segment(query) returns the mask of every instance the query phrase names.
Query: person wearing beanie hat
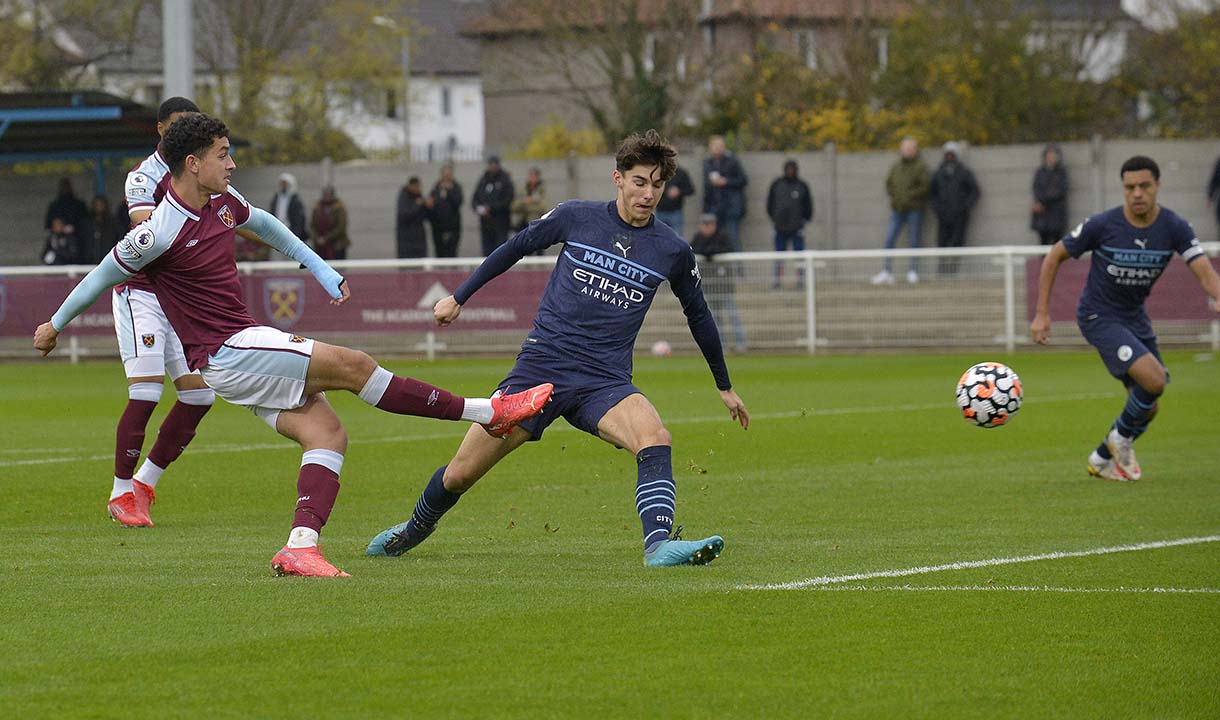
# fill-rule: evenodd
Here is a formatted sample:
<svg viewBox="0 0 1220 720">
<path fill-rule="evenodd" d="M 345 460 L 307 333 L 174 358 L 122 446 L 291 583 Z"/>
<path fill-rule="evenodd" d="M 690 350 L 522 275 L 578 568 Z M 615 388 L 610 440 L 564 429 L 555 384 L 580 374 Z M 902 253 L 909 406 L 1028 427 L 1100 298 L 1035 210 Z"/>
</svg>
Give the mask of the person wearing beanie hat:
<svg viewBox="0 0 1220 720">
<path fill-rule="evenodd" d="M 938 247 L 963 247 L 970 213 L 981 195 L 974 173 L 961 161 L 962 146 L 956 142 L 946 142 L 943 147 L 943 159 L 932 178 L 930 188 L 931 203 L 938 219 Z M 940 257 L 939 269 L 941 276 L 956 274 L 960 261 L 959 257 Z"/>
</svg>

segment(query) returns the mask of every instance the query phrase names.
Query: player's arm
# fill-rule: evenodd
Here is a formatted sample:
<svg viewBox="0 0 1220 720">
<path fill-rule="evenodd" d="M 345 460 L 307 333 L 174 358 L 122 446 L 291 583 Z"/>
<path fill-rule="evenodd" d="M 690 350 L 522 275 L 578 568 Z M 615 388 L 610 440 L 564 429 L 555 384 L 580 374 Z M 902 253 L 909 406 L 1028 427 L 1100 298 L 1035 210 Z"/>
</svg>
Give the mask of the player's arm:
<svg viewBox="0 0 1220 720">
<path fill-rule="evenodd" d="M 739 422 L 744 429 L 748 429 L 749 414 L 742 400 L 732 388 L 717 327 L 702 292 L 701 281 L 694 255 L 688 248 L 685 263 L 679 263 L 674 275 L 669 278 L 672 290 L 680 302 L 691 332 L 711 371 L 722 401 L 729 410 L 731 418 Z"/>
<path fill-rule="evenodd" d="M 342 275 L 328 265 L 318 254 L 290 231 L 278 218 L 259 208 L 250 207 L 250 217 L 239 227 L 253 233 L 256 239 L 278 250 L 307 268 L 332 299 L 332 304 L 339 305 L 345 302 L 350 296 L 346 281 Z"/>
<path fill-rule="evenodd" d="M 125 281 L 158 256 L 169 244 L 157 242 L 151 229 L 144 227 L 134 229 L 84 277 L 69 294 L 48 322 L 42 324 L 35 330 L 34 345 L 45 357 L 56 347 L 58 334 L 74 319 L 90 307 L 104 292 Z"/>
<path fill-rule="evenodd" d="M 1188 265 L 1210 297 L 1209 305 L 1213 311 L 1220 312 L 1220 276 L 1204 253 L 1188 261 Z"/>
<path fill-rule="evenodd" d="M 565 225 L 557 206 L 537 220 L 533 222 L 491 253 L 459 287 L 453 294 L 438 301 L 434 307 L 434 316 L 438 326 L 447 326 L 457 319 L 463 306 L 480 288 L 509 269 L 525 256 L 546 248 L 562 239 Z"/>
<path fill-rule="evenodd" d="M 1033 341 L 1039 344 L 1048 344 L 1051 324 L 1049 308 L 1052 291 L 1060 265 L 1070 257 L 1062 240 L 1052 246 L 1044 258 L 1040 269 L 1037 299 L 1034 317 L 1030 327 Z"/>
</svg>

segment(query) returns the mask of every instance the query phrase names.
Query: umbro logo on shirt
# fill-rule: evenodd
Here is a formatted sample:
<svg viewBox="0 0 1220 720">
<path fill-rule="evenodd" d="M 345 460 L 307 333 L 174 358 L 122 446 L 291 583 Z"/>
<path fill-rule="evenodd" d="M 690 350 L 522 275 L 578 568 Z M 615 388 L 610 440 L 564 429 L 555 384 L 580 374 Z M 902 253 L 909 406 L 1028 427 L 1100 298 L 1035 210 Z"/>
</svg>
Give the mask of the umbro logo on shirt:
<svg viewBox="0 0 1220 720">
<path fill-rule="evenodd" d="M 199 239 L 195 238 L 186 243 L 185 247 L 188 248 L 195 246 L 199 241 Z"/>
</svg>

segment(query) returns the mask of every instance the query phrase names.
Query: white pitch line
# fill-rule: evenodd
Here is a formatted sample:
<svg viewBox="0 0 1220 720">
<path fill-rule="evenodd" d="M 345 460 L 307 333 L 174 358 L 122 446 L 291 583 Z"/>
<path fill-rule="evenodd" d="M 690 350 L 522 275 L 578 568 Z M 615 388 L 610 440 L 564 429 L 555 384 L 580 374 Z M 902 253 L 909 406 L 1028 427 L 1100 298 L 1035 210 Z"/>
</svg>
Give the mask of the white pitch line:
<svg viewBox="0 0 1220 720">
<path fill-rule="evenodd" d="M 815 409 L 751 414 L 751 420 L 786 419 L 809 416 L 813 417 L 904 412 L 930 410 L 942 410 L 954 406 L 943 403 Z M 285 441 L 281 443 L 238 444 L 224 444 L 197 446 L 190 448 L 190 454 L 213 454 L 294 448 L 295 444 Z M 0 460 L 0 468 L 89 461 L 99 461 L 113 458 L 113 453 L 92 455 L 56 456 L 18 460 Z M 373 438 L 350 438 L 349 443 L 355 445 L 459 439 L 465 435 L 465 425 L 459 432 Z M 1072 402 L 1082 400 L 1116 398 L 1119 394 L 1110 393 L 1082 393 L 1038 398 L 1037 403 L 1060 402 Z M 724 421 L 727 414 L 712 415 L 665 419 L 666 424 L 689 424 Z M 547 429 L 551 432 L 577 431 L 568 425 L 558 425 Z M 18 451 L 23 453 L 54 452 L 62 449 L 43 448 Z"/>
<path fill-rule="evenodd" d="M 838 586 L 821 586 L 808 588 L 812 591 L 839 592 L 967 592 L 978 591 L 999 592 L 1092 593 L 1151 594 L 1220 594 L 1220 588 L 1131 587 L 1121 586 L 1113 588 L 1081 588 L 1046 586 L 982 585 L 942 586 L 917 586 L 909 585 L 891 586 L 842 585 Z"/>
<path fill-rule="evenodd" d="M 906 577 L 944 571 L 969 569 L 1039 561 L 1110 554 L 1215 542 L 1220 541 L 1220 535 L 1212 535 L 1089 549 L 1091 550 L 1054 552 L 1023 556 L 994 558 L 983 560 L 963 561 L 939 565 L 880 571 L 837 576 L 824 576 L 789 582 L 758 585 L 747 584 L 735 586 L 739 590 L 793 590 L 882 578 Z"/>
</svg>

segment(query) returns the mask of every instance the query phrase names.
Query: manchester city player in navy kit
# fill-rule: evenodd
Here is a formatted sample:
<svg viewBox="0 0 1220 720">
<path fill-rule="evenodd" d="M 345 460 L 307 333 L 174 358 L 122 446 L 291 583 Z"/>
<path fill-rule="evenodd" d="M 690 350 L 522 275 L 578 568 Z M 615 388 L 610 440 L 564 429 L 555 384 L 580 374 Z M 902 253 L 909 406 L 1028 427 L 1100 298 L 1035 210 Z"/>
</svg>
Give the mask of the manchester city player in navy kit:
<svg viewBox="0 0 1220 720">
<path fill-rule="evenodd" d="M 1143 302 L 1175 252 L 1179 253 L 1208 293 L 1212 310 L 1220 310 L 1220 278 L 1208 260 L 1191 225 L 1175 213 L 1156 204 L 1160 173 L 1157 164 L 1149 157 L 1135 156 L 1124 162 L 1120 170 L 1125 204 L 1090 217 L 1048 251 L 1041 268 L 1036 312 L 1031 327 L 1032 339 L 1039 344 L 1048 343 L 1050 327 L 1049 306 L 1053 284 L 1061 262 L 1092 250 L 1091 269 L 1077 309 L 1077 322 L 1086 340 L 1096 348 L 1110 373 L 1125 384 L 1129 392 L 1125 407 L 1101 443 L 1088 459 L 1088 472 L 1095 476 L 1117 480 L 1138 480 L 1142 474 L 1132 446 L 1157 413 L 1158 401 L 1169 379 Z"/>
<path fill-rule="evenodd" d="M 554 383 L 552 402 L 537 415 L 498 438 L 473 425 L 452 460 L 435 472 L 407 521 L 382 532 L 368 546 L 367 554 L 399 556 L 428 538 L 445 512 L 500 460 L 527 441 L 540 439 L 548 426 L 558 418 L 636 456 L 638 468 L 636 507 L 643 526 L 646 566 L 707 564 L 720 554 L 724 541 L 718 536 L 683 542 L 674 531 L 675 487 L 671 464 L 671 438 L 652 403 L 632 383 L 632 350 L 646 313 L 661 284 L 667 280 L 682 306 L 693 335 L 710 368 L 722 400 L 732 418 L 748 429 L 749 413 L 731 385 L 717 329 L 701 291 L 699 269 L 688 243 L 652 215 L 676 166 L 676 151 L 654 130 L 628 137 L 618 150 L 613 180 L 618 192 L 615 201 L 570 201 L 562 203 L 493 252 L 455 292 L 434 306 L 438 325 L 448 325 L 459 317 L 463 305 L 481 287 L 525 256 L 562 242 L 563 249 L 541 299 L 534 323 L 514 366 L 497 392 L 535 384 L 533 377 Z"/>
</svg>

